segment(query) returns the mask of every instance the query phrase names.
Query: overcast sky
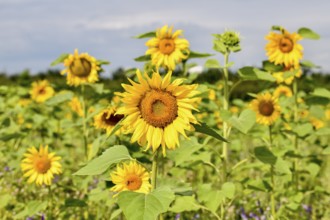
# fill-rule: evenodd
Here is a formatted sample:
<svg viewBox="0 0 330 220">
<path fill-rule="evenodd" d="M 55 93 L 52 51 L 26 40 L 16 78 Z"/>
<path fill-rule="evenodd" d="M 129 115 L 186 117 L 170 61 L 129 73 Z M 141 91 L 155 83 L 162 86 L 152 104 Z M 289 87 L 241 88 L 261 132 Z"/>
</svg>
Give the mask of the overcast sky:
<svg viewBox="0 0 330 220">
<path fill-rule="evenodd" d="M 149 0 L 99 0 L 89 1 L 67 0 L 0 0 L 0 72 L 17 73 L 27 68 L 33 73 L 50 69 L 50 63 L 62 53 L 73 53 L 74 49 L 78 48 L 80 52 L 86 52 L 99 59 L 109 60 L 111 65 L 104 67 L 107 75 L 119 68 L 142 67 L 142 63 L 134 62 L 134 58 L 144 54 L 147 49 L 145 45 L 146 39 L 135 39 L 131 37 L 145 32 L 152 31 L 166 24 L 173 25 L 175 29 L 183 29 L 184 37 L 189 40 L 191 50 L 201 52 L 216 54 L 212 49 L 213 33 L 221 33 L 226 29 L 231 29 L 239 32 L 242 37 L 242 51 L 231 56 L 229 61 L 235 61 L 235 69 L 249 65 L 260 66 L 262 60 L 267 59 L 264 48 L 267 42 L 264 38 L 269 32 L 272 25 L 282 25 L 291 32 L 297 31 L 301 27 L 308 27 L 321 35 L 321 39 L 317 41 L 305 39 L 300 42 L 304 48 L 304 59 L 309 60 L 322 67 L 321 71 L 330 72 L 330 0 L 309 1 L 301 0 L 229 0 L 225 1 L 219 0 L 169 0 L 165 1 Z M 201 65 L 205 64 L 205 59 L 191 60 Z M 218 54 L 212 58 L 219 59 L 222 63 L 222 57 Z M 55 68 L 60 69 L 64 66 L 60 65 Z"/>
</svg>

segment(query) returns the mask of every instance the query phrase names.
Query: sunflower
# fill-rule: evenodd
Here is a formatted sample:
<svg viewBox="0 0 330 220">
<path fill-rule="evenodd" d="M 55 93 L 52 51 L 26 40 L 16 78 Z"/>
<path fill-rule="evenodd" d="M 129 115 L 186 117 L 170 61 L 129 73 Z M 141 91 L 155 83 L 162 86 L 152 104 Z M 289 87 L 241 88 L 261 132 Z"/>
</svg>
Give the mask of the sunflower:
<svg viewBox="0 0 330 220">
<path fill-rule="evenodd" d="M 113 129 L 119 121 L 123 118 L 124 118 L 124 115 L 118 114 L 114 114 L 116 113 L 116 109 L 117 108 L 111 107 L 101 111 L 100 113 L 95 116 L 94 117 L 94 126 L 99 129 L 105 129 L 107 132 L 107 134 L 110 134 Z M 116 134 L 119 134 L 119 132 L 116 132 Z"/>
<path fill-rule="evenodd" d="M 41 103 L 44 102 L 53 96 L 55 93 L 54 89 L 50 86 L 48 81 L 47 80 L 43 80 L 41 81 L 37 81 L 32 83 L 32 87 L 30 91 L 31 99 L 37 102 L 37 103 Z"/>
<path fill-rule="evenodd" d="M 77 113 L 80 117 L 83 117 L 84 113 L 81 102 L 79 100 L 77 97 L 73 97 L 71 101 L 69 103 L 70 108 L 71 106 L 72 111 Z"/>
<path fill-rule="evenodd" d="M 315 117 L 312 117 L 309 119 L 314 128 L 318 130 L 319 129 L 325 127 L 325 122 L 322 120 Z"/>
<path fill-rule="evenodd" d="M 113 186 L 110 190 L 118 193 L 124 191 L 132 191 L 146 194 L 150 192 L 151 188 L 151 185 L 149 181 L 150 177 L 150 176 L 149 172 L 142 166 L 135 161 L 131 161 L 128 163 L 124 163 L 120 165 L 117 165 L 117 169 L 110 174 L 111 179 L 115 186 Z"/>
<path fill-rule="evenodd" d="M 284 67 L 284 69 L 282 71 L 278 72 L 276 72 L 272 74 L 276 80 L 278 84 L 283 83 L 283 82 L 288 85 L 292 84 L 294 78 L 300 78 L 302 74 L 302 70 L 301 70 L 299 65 L 295 65 L 297 66 L 290 66 Z M 286 77 L 285 74 L 286 71 L 296 71 L 295 75 L 293 76 Z"/>
<path fill-rule="evenodd" d="M 22 160 L 21 165 L 22 170 L 24 173 L 24 177 L 29 177 L 28 182 L 29 183 L 35 182 L 38 185 L 47 184 L 45 185 L 50 185 L 53 178 L 54 178 L 54 174 L 59 174 L 63 171 L 60 162 L 59 164 L 60 157 L 55 155 L 55 153 L 48 153 L 48 146 L 46 145 L 45 147 L 41 146 L 40 147 L 39 151 L 34 147 L 29 148 L 27 153 L 24 154 L 25 158 Z"/>
<path fill-rule="evenodd" d="M 76 49 L 75 48 L 74 54 L 70 54 L 64 61 L 64 66 L 67 68 L 63 70 L 62 69 L 61 73 L 63 76 L 66 72 L 67 74 L 67 83 L 70 85 L 76 86 L 85 83 L 93 83 L 97 81 L 98 81 L 98 71 L 101 69 L 96 59 L 88 54 L 89 53 L 84 53 L 78 54 L 78 50 Z"/>
<path fill-rule="evenodd" d="M 291 90 L 290 88 L 286 86 L 281 85 L 279 86 L 275 89 L 274 94 L 273 92 L 274 97 L 281 97 L 279 96 L 283 95 L 287 97 L 292 97 L 292 95 L 293 95 Z"/>
<path fill-rule="evenodd" d="M 146 149 L 152 148 L 155 152 L 161 144 L 164 156 L 166 153 L 166 147 L 169 149 L 175 149 L 179 144 L 179 133 L 186 137 L 185 130 L 190 131 L 194 129 L 191 123 L 198 123 L 192 114 L 192 110 L 198 110 L 193 106 L 201 99 L 193 97 L 199 93 L 196 89 L 198 85 L 181 85 L 184 79 L 176 79 L 171 84 L 171 72 L 168 72 L 163 80 L 158 72 L 153 73 L 151 79 L 146 73 L 143 78 L 139 70 L 136 73 L 140 84 L 136 83 L 129 79 L 132 85 L 122 84 L 126 92 L 116 94 L 122 97 L 122 102 L 125 104 L 117 110 L 117 114 L 122 114 L 128 116 L 121 122 L 127 129 L 127 133 L 132 133 L 131 142 L 137 141 L 142 146 L 147 143 Z"/>
<path fill-rule="evenodd" d="M 156 66 L 157 68 L 163 66 L 170 70 L 174 70 L 177 63 L 181 63 L 182 59 L 187 59 L 189 52 L 189 42 L 185 39 L 178 37 L 182 35 L 182 30 L 178 30 L 173 33 L 172 32 L 173 27 L 169 27 L 166 25 L 156 31 L 156 37 L 151 39 L 146 42 L 146 46 L 150 48 L 146 51 L 146 55 L 151 55 L 152 64 Z"/>
<path fill-rule="evenodd" d="M 270 62 L 272 62 L 276 64 L 282 64 L 286 66 L 294 66 L 299 64 L 299 60 L 301 60 L 303 55 L 303 47 L 297 42 L 303 38 L 298 34 L 296 33 L 290 33 L 284 29 L 282 29 L 281 33 L 276 33 L 272 32 L 268 34 L 265 38 L 269 41 L 265 48 Z"/>
<path fill-rule="evenodd" d="M 274 123 L 279 116 L 280 114 L 280 107 L 277 103 L 277 98 L 269 93 L 264 93 L 266 94 L 261 94 L 257 96 L 257 98 L 253 100 L 250 104 L 252 109 L 256 112 L 257 123 L 266 125 L 270 125 Z"/>
</svg>

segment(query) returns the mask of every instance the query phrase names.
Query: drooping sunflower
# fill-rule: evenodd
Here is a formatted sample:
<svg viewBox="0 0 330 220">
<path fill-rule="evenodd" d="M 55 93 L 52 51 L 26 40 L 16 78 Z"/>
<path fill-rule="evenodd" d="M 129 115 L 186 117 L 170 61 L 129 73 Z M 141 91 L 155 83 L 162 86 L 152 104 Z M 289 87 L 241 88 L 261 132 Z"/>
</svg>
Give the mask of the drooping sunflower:
<svg viewBox="0 0 330 220">
<path fill-rule="evenodd" d="M 166 153 L 166 148 L 171 149 L 175 149 L 179 144 L 179 133 L 186 137 L 185 130 L 189 131 L 193 130 L 191 123 L 195 124 L 198 123 L 196 119 L 192 114 L 192 110 L 197 110 L 194 105 L 201 99 L 193 97 L 199 93 L 196 89 L 198 85 L 181 85 L 184 79 L 176 79 L 171 84 L 171 72 L 168 72 L 163 80 L 158 72 L 153 73 L 151 78 L 145 73 L 143 78 L 141 73 L 138 69 L 136 73 L 140 84 L 128 79 L 132 85 L 122 84 L 126 92 L 116 94 L 122 97 L 123 106 L 117 109 L 117 113 L 127 116 L 122 122 L 128 133 L 132 133 L 131 142 L 138 142 L 142 147 L 147 143 L 146 149 L 152 148 L 155 152 L 161 144 L 164 156 Z"/>
<path fill-rule="evenodd" d="M 115 185 L 110 190 L 117 193 L 124 191 L 132 191 L 146 194 L 150 192 L 151 188 L 151 185 L 149 181 L 150 179 L 150 175 L 148 171 L 141 165 L 139 164 L 135 161 L 131 161 L 128 163 L 123 163 L 117 166 L 116 170 L 111 173 L 110 176 L 112 181 Z"/>
<path fill-rule="evenodd" d="M 101 69 L 96 59 L 88 54 L 89 53 L 83 53 L 79 54 L 77 49 L 75 49 L 74 54 L 70 54 L 64 61 L 64 66 L 67 68 L 63 70 L 62 69 L 61 73 L 63 76 L 66 72 L 67 74 L 67 81 L 68 85 L 78 86 L 79 85 L 85 83 L 93 83 L 97 81 L 98 81 L 98 71 Z"/>
<path fill-rule="evenodd" d="M 279 86 L 275 89 L 273 94 L 275 98 L 276 97 L 281 97 L 279 96 L 283 95 L 287 97 L 292 97 L 292 95 L 293 95 L 291 90 L 290 88 L 286 86 L 281 85 Z"/>
<path fill-rule="evenodd" d="M 43 80 L 41 81 L 37 81 L 32 83 L 32 87 L 30 91 L 31 99 L 38 103 L 42 103 L 44 102 L 53 96 L 55 93 L 54 89 L 52 88 L 47 80 Z"/>
<path fill-rule="evenodd" d="M 150 48 L 146 51 L 146 55 L 151 55 L 151 60 L 153 65 L 157 67 L 165 67 L 169 70 L 174 70 L 177 63 L 180 63 L 182 60 L 187 58 L 189 53 L 189 41 L 183 38 L 179 38 L 182 34 L 183 30 L 178 30 L 173 33 L 172 32 L 173 27 L 169 27 L 166 25 L 156 31 L 156 37 L 151 39 L 146 42 L 146 46 Z"/>
<path fill-rule="evenodd" d="M 290 66 L 284 67 L 284 69 L 282 71 L 273 73 L 272 75 L 275 77 L 278 84 L 283 83 L 283 82 L 288 85 L 291 85 L 294 79 L 296 78 L 300 78 L 302 74 L 302 71 L 299 65 L 295 65 L 297 66 Z M 295 74 L 292 76 L 286 77 L 285 74 L 286 71 L 290 71 L 291 72 L 295 71 Z"/>
<path fill-rule="evenodd" d="M 110 134 L 113 129 L 119 121 L 123 118 L 124 118 L 124 115 L 118 114 L 116 114 L 116 108 L 114 107 L 110 107 L 103 110 L 98 114 L 94 117 L 94 126 L 99 129 L 105 129 L 108 135 L 109 134 Z M 120 130 L 116 132 L 116 134 L 120 134 L 119 133 Z"/>
<path fill-rule="evenodd" d="M 298 65 L 303 56 L 303 49 L 302 45 L 297 42 L 303 38 L 297 33 L 289 33 L 286 29 L 282 29 L 281 33 L 277 33 L 273 32 L 269 33 L 264 39 L 270 40 L 265 47 L 267 56 L 269 57 L 269 61 L 276 64 L 282 64 L 286 66 L 294 66 Z"/>
<path fill-rule="evenodd" d="M 266 94 L 259 94 L 256 99 L 253 100 L 250 104 L 251 108 L 256 112 L 256 119 L 257 123 L 267 125 L 272 125 L 277 119 L 280 115 L 280 107 L 277 102 L 277 98 L 269 93 L 264 93 Z"/>
<path fill-rule="evenodd" d="M 24 173 L 24 177 L 29 177 L 28 182 L 29 183 L 35 182 L 38 185 L 47 184 L 45 185 L 50 185 L 53 178 L 54 178 L 54 174 L 60 174 L 62 171 L 62 167 L 59 161 L 61 158 L 53 153 L 48 153 L 48 146 L 46 145 L 45 147 L 41 146 L 40 147 L 39 151 L 34 147 L 29 148 L 27 153 L 24 154 L 24 158 L 21 163 L 21 168 Z"/>
</svg>

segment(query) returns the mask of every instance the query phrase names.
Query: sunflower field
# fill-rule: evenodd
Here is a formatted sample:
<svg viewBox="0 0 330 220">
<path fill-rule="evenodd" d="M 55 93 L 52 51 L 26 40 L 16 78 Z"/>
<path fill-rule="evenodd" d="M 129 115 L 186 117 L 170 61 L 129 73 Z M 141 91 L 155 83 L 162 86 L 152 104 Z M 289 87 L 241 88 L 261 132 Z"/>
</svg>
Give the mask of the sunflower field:
<svg viewBox="0 0 330 220">
<path fill-rule="evenodd" d="M 311 220 L 330 219 L 330 85 L 329 77 L 322 83 L 309 73 L 318 67 L 311 61 L 304 60 L 304 41 L 320 39 L 319 35 L 309 28 L 303 27 L 295 31 L 290 31 L 280 26 L 273 26 L 265 38 L 265 60 L 260 62 L 260 68 L 251 66 L 237 67 L 231 60 L 230 55 L 242 51 L 240 34 L 232 29 L 213 35 L 213 50 L 222 60 L 212 58 L 213 54 L 197 52 L 190 48 L 189 39 L 184 38 L 183 31 L 166 25 L 157 29 L 134 37 L 146 45 L 146 51 L 134 60 L 143 63 L 143 67 L 124 70 L 110 80 L 101 77 L 104 65 L 111 65 L 109 61 L 101 59 L 75 49 L 70 53 L 59 54 L 50 65 L 62 68 L 58 73 L 31 78 L 18 77 L 13 81 L 0 84 L 0 219 L 45 219 L 178 220 Z M 205 60 L 203 73 L 195 73 L 193 59 Z"/>
</svg>

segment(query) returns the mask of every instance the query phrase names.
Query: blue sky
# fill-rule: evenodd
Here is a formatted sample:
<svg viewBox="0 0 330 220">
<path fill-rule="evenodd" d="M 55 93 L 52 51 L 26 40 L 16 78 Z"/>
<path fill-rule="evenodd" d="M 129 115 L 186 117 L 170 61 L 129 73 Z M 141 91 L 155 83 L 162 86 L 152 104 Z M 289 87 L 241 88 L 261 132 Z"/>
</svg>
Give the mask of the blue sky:
<svg viewBox="0 0 330 220">
<path fill-rule="evenodd" d="M 149 0 L 138 1 L 134 0 L 101 0 L 89 1 L 67 0 L 0 0 L 0 72 L 6 72 L 12 74 L 28 69 L 33 73 L 50 69 L 50 63 L 62 53 L 73 53 L 74 49 L 78 48 L 80 52 L 86 52 L 99 59 L 109 60 L 112 64 L 104 67 L 106 76 L 118 68 L 142 67 L 142 63 L 134 62 L 134 58 L 144 54 L 147 49 L 145 45 L 146 39 L 135 39 L 131 37 L 142 33 L 154 30 L 166 24 L 173 25 L 175 29 L 183 29 L 184 37 L 189 40 L 191 50 L 201 52 L 216 54 L 213 58 L 222 61 L 222 57 L 212 50 L 212 34 L 221 33 L 226 29 L 238 31 L 242 37 L 242 51 L 231 56 L 229 61 L 234 61 L 236 69 L 249 65 L 260 66 L 262 60 L 267 59 L 264 48 L 266 41 L 264 37 L 269 31 L 272 25 L 282 25 L 291 32 L 297 31 L 301 27 L 308 27 L 321 35 L 321 39 L 317 41 L 304 39 L 300 42 L 304 48 L 304 59 L 309 60 L 322 67 L 321 71 L 330 72 L 330 13 L 329 15 L 330 1 L 326 0 L 311 1 L 299 0 L 279 0 L 275 1 L 265 0 L 233 0 L 229 1 L 215 0 L 198 1 L 194 0 L 169 0 L 165 1 Z M 205 59 L 192 60 L 201 66 L 205 63 Z M 54 68 L 61 69 L 61 65 Z"/>
</svg>

